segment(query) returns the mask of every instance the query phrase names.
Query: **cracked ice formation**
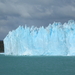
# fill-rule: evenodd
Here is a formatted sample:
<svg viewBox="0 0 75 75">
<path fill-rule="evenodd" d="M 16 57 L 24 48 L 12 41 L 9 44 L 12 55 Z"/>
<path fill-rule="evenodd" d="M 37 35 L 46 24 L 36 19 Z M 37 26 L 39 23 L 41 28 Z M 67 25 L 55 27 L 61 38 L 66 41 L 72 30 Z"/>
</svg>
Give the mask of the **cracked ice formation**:
<svg viewBox="0 0 75 75">
<path fill-rule="evenodd" d="M 51 25 L 50 23 L 49 26 L 45 28 L 43 26 L 39 28 L 31 26 L 33 27 L 29 28 L 31 27 L 26 27 L 25 25 L 25 28 L 21 26 L 20 25 L 17 29 L 10 32 L 9 33 L 5 38 L 4 41 L 4 51 L 6 55 L 50 55 L 48 56 L 53 55 L 70 56 L 75 55 L 75 21 L 71 20 L 69 21 L 67 22 L 69 23 L 65 23 L 62 25 L 61 23 L 57 23 L 55 22 Z"/>
</svg>

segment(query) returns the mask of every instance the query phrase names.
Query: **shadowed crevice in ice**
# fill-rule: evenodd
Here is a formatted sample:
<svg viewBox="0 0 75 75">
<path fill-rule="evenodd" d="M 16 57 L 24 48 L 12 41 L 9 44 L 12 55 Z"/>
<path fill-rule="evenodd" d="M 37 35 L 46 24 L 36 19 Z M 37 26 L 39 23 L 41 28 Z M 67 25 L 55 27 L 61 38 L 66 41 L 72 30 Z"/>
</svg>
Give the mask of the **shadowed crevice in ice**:
<svg viewBox="0 0 75 75">
<path fill-rule="evenodd" d="M 32 26 L 31 28 L 26 26 L 25 27 L 19 26 L 17 29 L 10 32 L 9 33 L 5 38 L 4 41 L 4 51 L 6 55 L 32 55 L 32 56 L 36 55 L 40 56 L 38 55 L 46 55 L 53 56 L 51 55 L 56 56 L 54 55 L 59 56 L 70 56 L 75 55 L 75 21 L 71 20 L 69 21 L 67 22 L 69 23 L 64 23 L 63 26 L 60 22 L 58 23 L 55 22 L 51 25 L 50 23 L 48 27 L 44 28 L 43 26 L 39 28 L 35 27 Z"/>
</svg>

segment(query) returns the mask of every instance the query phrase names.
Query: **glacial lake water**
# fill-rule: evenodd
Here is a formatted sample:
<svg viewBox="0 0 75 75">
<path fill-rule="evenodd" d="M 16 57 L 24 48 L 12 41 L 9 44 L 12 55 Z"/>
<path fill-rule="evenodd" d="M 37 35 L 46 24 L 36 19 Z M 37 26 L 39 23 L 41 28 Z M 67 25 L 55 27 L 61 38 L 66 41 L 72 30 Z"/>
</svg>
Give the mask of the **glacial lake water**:
<svg viewBox="0 0 75 75">
<path fill-rule="evenodd" d="M 72 57 L 68 56 L 70 57 L 64 56 L 7 56 L 0 54 L 0 75 L 75 75 L 75 57 L 71 56 Z"/>
</svg>

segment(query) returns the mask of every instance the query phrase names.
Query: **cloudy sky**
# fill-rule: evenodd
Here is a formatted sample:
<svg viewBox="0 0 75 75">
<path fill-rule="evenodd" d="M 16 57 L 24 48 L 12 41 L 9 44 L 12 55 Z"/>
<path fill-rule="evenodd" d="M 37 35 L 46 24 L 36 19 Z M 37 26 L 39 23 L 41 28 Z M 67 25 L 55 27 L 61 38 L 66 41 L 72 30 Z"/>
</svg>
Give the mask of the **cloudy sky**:
<svg viewBox="0 0 75 75">
<path fill-rule="evenodd" d="M 25 24 L 29 26 L 33 26 L 32 25 L 39 27 L 40 26 L 48 26 L 49 22 L 50 23 L 52 24 L 54 21 L 63 23 L 66 22 L 71 19 L 75 20 L 75 0 L 0 0 L 0 40 L 3 40 L 8 33 L 10 31 L 17 28 L 20 24 L 21 25 L 25 26 Z"/>
</svg>

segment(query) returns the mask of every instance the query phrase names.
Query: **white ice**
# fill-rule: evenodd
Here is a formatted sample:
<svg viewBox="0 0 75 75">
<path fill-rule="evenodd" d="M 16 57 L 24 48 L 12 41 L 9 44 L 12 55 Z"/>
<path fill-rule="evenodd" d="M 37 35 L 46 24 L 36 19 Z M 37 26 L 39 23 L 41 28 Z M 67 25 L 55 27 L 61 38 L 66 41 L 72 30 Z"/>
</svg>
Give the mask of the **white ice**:
<svg viewBox="0 0 75 75">
<path fill-rule="evenodd" d="M 62 24 L 58 22 L 58 23 L 55 22 L 51 25 L 50 23 L 48 27 L 44 28 L 43 26 L 39 28 L 35 27 L 32 26 L 31 28 L 26 26 L 25 27 L 19 26 L 16 30 L 10 31 L 8 35 L 4 38 L 4 51 L 5 55 L 27 55 L 38 56 L 42 55 L 49 56 L 75 56 L 75 21 L 71 20 L 69 21 L 67 22 L 69 23 L 64 23 L 62 26 Z"/>
</svg>

